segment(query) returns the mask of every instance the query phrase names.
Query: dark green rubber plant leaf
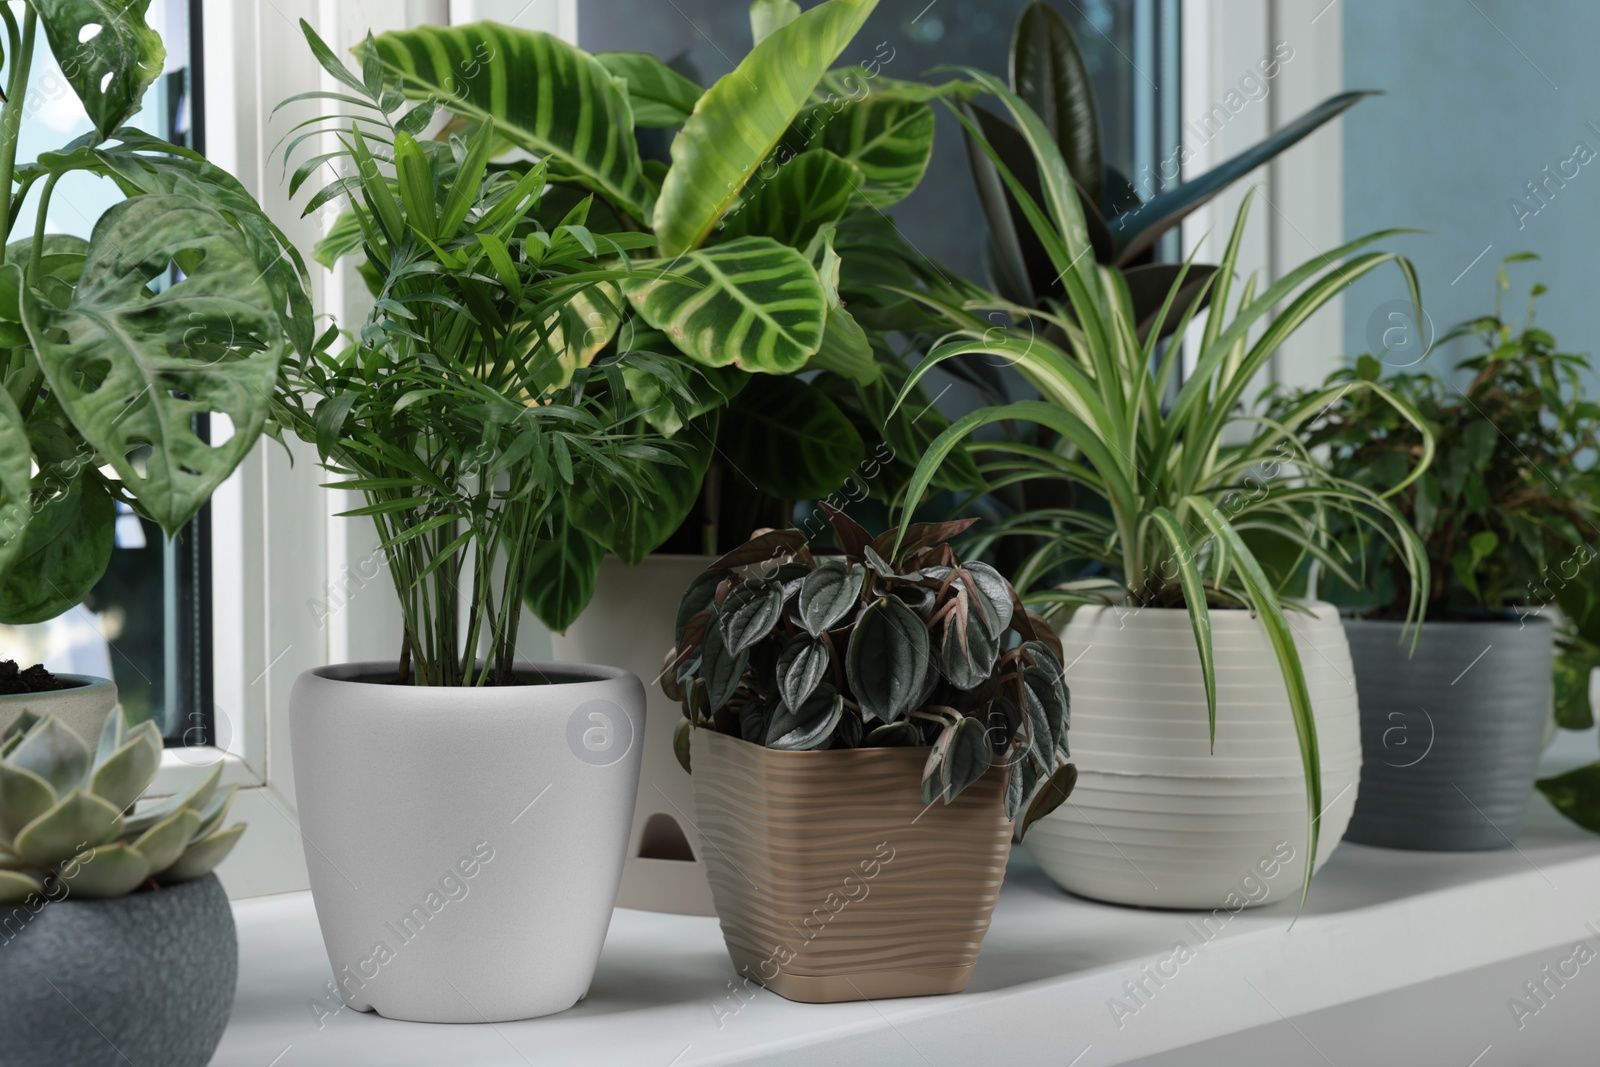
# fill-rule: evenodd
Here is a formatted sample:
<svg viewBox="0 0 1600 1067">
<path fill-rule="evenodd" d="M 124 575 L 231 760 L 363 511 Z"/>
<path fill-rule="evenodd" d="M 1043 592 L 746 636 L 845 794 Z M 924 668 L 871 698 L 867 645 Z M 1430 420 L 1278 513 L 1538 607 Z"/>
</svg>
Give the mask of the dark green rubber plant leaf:
<svg viewBox="0 0 1600 1067">
<path fill-rule="evenodd" d="M 653 226 L 663 256 L 672 257 L 698 247 L 708 236 L 782 138 L 824 74 L 862 26 L 877 0 L 826 0 L 766 35 L 735 68 L 706 91 L 670 146 L 672 162 L 653 209 Z"/>
<path fill-rule="evenodd" d="M 793 710 L 786 704 L 780 704 L 773 712 L 767 727 L 765 741 L 766 747 L 783 750 L 801 751 L 818 748 L 827 743 L 843 715 L 843 699 L 830 684 L 822 683 L 814 689 L 805 703 Z"/>
<path fill-rule="evenodd" d="M 538 541 L 528 557 L 522 591 L 525 604 L 553 632 L 564 633 L 577 619 L 592 598 L 599 566 L 605 551 L 597 540 L 573 525 L 563 516 L 557 516 L 553 533 Z"/>
<path fill-rule="evenodd" d="M 920 183 L 931 159 L 935 128 L 935 113 L 927 103 L 869 95 L 837 108 L 825 104 L 807 109 L 797 120 L 791 137 L 800 144 L 825 149 L 854 164 L 861 175 L 854 191 L 858 201 L 879 209 L 893 205 L 908 196 Z"/>
<path fill-rule="evenodd" d="M 820 148 L 801 153 L 781 167 L 773 167 L 770 177 L 764 170 L 753 177 L 741 206 L 725 215 L 720 237 L 765 236 L 796 249 L 804 249 L 822 226 L 842 218 L 862 180 L 858 168 L 830 151 Z"/>
<path fill-rule="evenodd" d="M 633 133 L 634 119 L 627 95 L 608 69 L 592 55 L 551 35 L 490 22 L 479 22 L 457 27 L 428 26 L 378 35 L 374 41 L 388 75 L 400 79 L 408 98 L 436 101 L 453 113 L 477 122 L 491 122 L 501 137 L 536 156 L 559 159 L 563 171 L 642 219 L 648 217 L 650 196 Z"/>
<path fill-rule="evenodd" d="M 1159 263 L 1129 268 L 1123 271 L 1123 277 L 1128 287 L 1140 342 L 1145 341 L 1173 285 L 1182 273 L 1183 282 L 1161 327 L 1160 337 L 1164 338 L 1171 335 L 1183 318 L 1183 312 L 1201 296 L 1197 311 L 1209 305 L 1211 289 L 1208 283 L 1217 270 L 1214 265 L 1190 264 L 1185 274 L 1183 264 Z"/>
<path fill-rule="evenodd" d="M 1091 205 L 1099 205 L 1104 172 L 1100 144 L 1100 136 L 1092 80 L 1065 20 L 1047 3 L 1037 0 L 1024 10 L 1016 25 L 1011 47 L 1011 82 L 1013 91 L 1037 113 L 1059 147 L 1070 172 L 1087 193 Z"/>
<path fill-rule="evenodd" d="M 139 110 L 145 92 L 162 73 L 167 52 L 159 33 L 144 21 L 151 0 L 30 0 L 40 19 L 52 52 L 66 78 L 74 89 L 102 139 Z"/>
<path fill-rule="evenodd" d="M 65 483 L 46 478 L 33 494 L 31 519 L 23 531 L 20 549 L 0 582 L 0 624 L 21 625 L 48 621 L 81 603 L 104 573 L 110 559 L 114 539 L 115 503 L 91 470 Z"/>
<path fill-rule="evenodd" d="M 866 567 L 852 566 L 842 559 L 829 559 L 824 561 L 804 579 L 799 592 L 798 613 L 800 623 L 812 636 L 817 637 L 836 626 L 849 615 L 857 603 L 866 577 Z"/>
<path fill-rule="evenodd" d="M 682 352 L 709 367 L 735 365 L 750 371 L 785 374 L 801 369 L 821 345 L 826 315 L 826 295 L 814 268 L 802 253 L 766 237 L 750 236 L 647 265 L 669 272 L 646 280 L 626 283 L 625 293 L 635 309 L 652 327 L 665 333 Z"/>
<path fill-rule="evenodd" d="M 181 196 L 136 196 L 111 208 L 94 227 L 90 253 L 70 304 L 61 308 L 32 288 L 22 294 L 23 319 L 54 397 L 87 443 L 105 458 L 151 518 L 174 536 L 246 456 L 263 428 L 286 342 L 272 292 L 234 229 L 216 212 Z M 230 418 L 235 433 L 220 445 L 210 445 L 194 432 L 197 415 L 221 413 Z M 185 276 L 175 284 L 153 295 L 146 284 L 167 274 L 175 262 Z"/>
<path fill-rule="evenodd" d="M 818 499 L 835 492 L 855 471 L 866 451 L 859 432 L 828 396 L 814 386 L 795 378 L 755 377 L 727 410 L 722 446 L 731 468 L 764 492 L 781 499 Z"/>
<path fill-rule="evenodd" d="M 1237 181 L 1275 157 L 1374 92 L 1369 90 L 1357 90 L 1334 95 L 1256 144 L 1197 178 L 1156 196 L 1139 207 L 1108 222 L 1116 247 L 1115 262 L 1124 265 L 1151 246 L 1164 233 Z"/>
<path fill-rule="evenodd" d="M 595 54 L 594 59 L 611 74 L 626 85 L 634 123 L 638 127 L 680 127 L 692 112 L 702 92 L 702 88 L 650 54 L 639 52 L 611 52 Z"/>
<path fill-rule="evenodd" d="M 1537 780 L 1537 786 L 1554 807 L 1569 819 L 1592 832 L 1600 833 L 1600 761 L 1553 777 Z"/>
<path fill-rule="evenodd" d="M 654 460 L 617 460 L 637 472 L 632 484 L 648 486 L 644 493 L 629 493 L 608 480 L 596 485 L 581 486 L 567 498 L 568 519 L 574 526 L 631 565 L 637 565 L 680 526 L 693 507 L 714 451 L 719 415 L 715 412 L 687 423 L 676 437 L 685 446 L 677 453 L 680 464 L 667 464 Z"/>
<path fill-rule="evenodd" d="M 863 712 L 887 722 L 895 721 L 916 708 L 916 703 L 923 693 L 926 672 L 930 669 L 929 640 L 926 625 L 896 597 L 881 597 L 860 614 L 846 653 L 846 672 L 850 688 Z"/>
</svg>

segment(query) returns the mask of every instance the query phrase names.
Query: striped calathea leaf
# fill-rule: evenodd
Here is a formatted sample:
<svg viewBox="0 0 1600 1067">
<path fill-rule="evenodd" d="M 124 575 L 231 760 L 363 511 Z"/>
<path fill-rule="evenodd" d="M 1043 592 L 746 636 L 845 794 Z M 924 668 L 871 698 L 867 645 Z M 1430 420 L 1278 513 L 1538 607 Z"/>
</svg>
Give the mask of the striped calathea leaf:
<svg viewBox="0 0 1600 1067">
<path fill-rule="evenodd" d="M 1065 798 L 1067 699 L 1056 636 L 1037 617 L 1019 609 L 1011 586 L 986 563 L 962 561 L 943 538 L 964 532 L 971 522 L 920 524 L 874 537 L 841 512 L 827 508 L 842 554 L 817 559 L 795 531 L 764 531 L 689 584 L 678 613 L 678 641 L 666 660 L 675 666 L 663 688 L 685 707 L 676 747 L 685 762 L 690 730 L 713 729 L 768 748 L 801 750 L 924 745 L 928 750 L 920 789 L 927 802 L 951 802 L 987 774 L 1004 774 L 1007 817 L 1036 819 Z"/>
</svg>

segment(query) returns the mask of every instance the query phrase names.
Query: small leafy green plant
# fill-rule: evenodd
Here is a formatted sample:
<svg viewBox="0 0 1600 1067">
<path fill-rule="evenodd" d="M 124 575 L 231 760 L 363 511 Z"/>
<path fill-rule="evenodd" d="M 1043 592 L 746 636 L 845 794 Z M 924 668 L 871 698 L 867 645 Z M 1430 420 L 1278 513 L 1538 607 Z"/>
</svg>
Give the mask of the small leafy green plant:
<svg viewBox="0 0 1600 1067">
<path fill-rule="evenodd" d="M 1026 809 L 1017 836 L 1065 800 L 1077 776 L 1068 759 L 1069 694 L 1064 683 L 1060 641 L 1043 620 L 1025 610 L 1007 580 L 985 563 L 961 561 L 946 541 L 977 520 L 915 525 L 875 537 L 836 509 L 827 509 L 843 555 L 816 558 L 798 530 L 766 531 L 718 560 L 687 589 L 676 618 L 677 645 L 669 654 L 661 684 L 683 706 L 686 718 L 678 727 L 677 751 L 687 770 L 690 729 L 709 728 L 770 748 L 794 751 L 892 746 L 931 746 L 921 785 L 924 802 L 949 802 L 998 764 L 1009 769 L 1005 806 L 1009 819 Z"/>
<path fill-rule="evenodd" d="M 0 904 L 20 903 L 34 896 L 60 900 L 63 895 L 92 899 L 123 896 L 151 882 L 168 885 L 204 876 L 227 856 L 247 826 L 243 823 L 221 828 L 237 787 L 218 788 L 220 764 L 188 791 L 135 814 L 132 808 L 159 770 L 163 748 L 161 733 L 149 720 L 128 728 L 119 709 L 108 715 L 94 753 L 52 714 L 41 719 L 26 711 L 0 734 Z"/>
</svg>

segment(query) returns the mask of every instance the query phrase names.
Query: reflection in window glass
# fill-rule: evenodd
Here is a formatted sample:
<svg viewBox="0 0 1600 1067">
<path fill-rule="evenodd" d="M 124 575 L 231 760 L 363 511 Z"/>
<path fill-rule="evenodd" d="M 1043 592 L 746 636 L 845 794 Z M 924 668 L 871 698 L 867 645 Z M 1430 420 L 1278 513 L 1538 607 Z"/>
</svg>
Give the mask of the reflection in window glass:
<svg viewBox="0 0 1600 1067">
<path fill-rule="evenodd" d="M 24 666 L 40 661 L 53 671 L 104 676 L 116 681 L 123 707 L 134 719 L 155 719 L 172 739 L 198 744 L 206 739 L 193 727 L 210 717 L 193 715 L 192 710 L 208 706 L 206 599 L 196 576 L 207 573 L 204 512 L 176 541 L 168 542 L 159 528 L 119 505 L 115 544 L 108 570 L 84 604 L 53 620 L 30 626 L 0 627 L 0 659 L 13 658 Z M 152 0 L 146 20 L 162 34 L 167 50 L 166 72 L 148 91 L 142 109 L 129 124 L 199 150 L 194 102 L 191 5 L 190 0 Z M 19 165 L 91 131 L 92 125 L 41 33 L 38 39 L 19 144 Z M 47 231 L 88 237 L 97 218 L 123 198 L 114 183 L 82 174 L 65 176 L 50 203 Z M 37 210 L 36 197 L 30 197 L 20 217 L 32 220 Z"/>
</svg>

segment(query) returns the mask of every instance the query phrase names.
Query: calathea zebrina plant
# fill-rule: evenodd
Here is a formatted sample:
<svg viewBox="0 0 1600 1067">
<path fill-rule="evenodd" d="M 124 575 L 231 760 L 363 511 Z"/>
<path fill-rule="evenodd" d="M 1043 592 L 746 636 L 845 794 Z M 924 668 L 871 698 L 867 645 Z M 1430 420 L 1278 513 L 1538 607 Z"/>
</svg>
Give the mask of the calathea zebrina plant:
<svg viewBox="0 0 1600 1067">
<path fill-rule="evenodd" d="M 633 52 L 592 55 L 554 36 L 488 22 L 385 33 L 357 50 L 363 62 L 413 100 L 432 102 L 452 116 L 448 136 L 491 128 L 496 167 L 523 173 L 533 157 L 547 162 L 548 188 L 534 214 L 551 228 L 579 201 L 590 197 L 589 225 L 644 237 L 631 257 L 664 270 L 621 281 L 581 311 L 584 340 L 569 356 L 577 366 L 611 352 L 650 351 L 685 364 L 695 400 L 681 411 L 648 375 L 624 373 L 647 425 L 684 443 L 686 464 L 652 474 L 657 485 L 647 502 L 580 485 L 561 504 L 566 523 L 560 554 L 540 560 L 544 574 L 559 567 L 565 577 L 528 586 L 528 604 L 554 629 L 565 629 L 589 600 L 598 563 L 607 551 L 634 563 L 678 533 L 673 550 L 718 554 L 719 531 L 740 540 L 755 526 L 787 523 L 786 501 L 826 497 L 857 470 L 870 451 L 863 434 L 882 434 L 901 457 L 915 455 L 945 424 L 936 410 L 891 411 L 905 369 L 875 327 L 856 318 L 862 288 L 917 283 L 902 266 L 873 260 L 882 213 L 916 188 L 930 160 L 935 117 L 928 100 L 946 90 L 887 77 L 892 48 L 860 47 L 853 66 L 836 68 L 877 0 L 826 0 L 803 12 L 793 0 L 759 0 L 751 6 L 753 46 L 734 71 L 705 88 L 651 55 Z M 317 251 L 322 262 L 361 252 L 362 238 L 352 219 L 344 219 Z M 951 484 L 976 484 L 971 466 L 943 474 Z M 828 387 L 793 375 L 801 370 L 826 373 Z M 296 177 L 297 183 L 317 167 L 311 159 Z"/>
<path fill-rule="evenodd" d="M 1063 680 L 1060 642 L 1045 622 L 1025 610 L 1007 580 L 985 563 L 960 560 L 946 542 L 977 520 L 915 525 L 874 537 L 843 513 L 827 509 L 843 555 L 814 557 L 799 530 L 765 531 L 718 560 L 687 589 L 676 618 L 677 646 L 669 651 L 661 684 L 685 708 L 675 747 L 687 770 L 690 730 L 705 727 L 774 749 L 798 751 L 888 746 L 931 746 L 921 782 L 924 802 L 950 801 L 992 769 L 1008 773 L 1007 818 L 1025 811 L 1017 836 L 1067 798 L 1077 777 L 1068 757 L 1069 695 Z"/>
<path fill-rule="evenodd" d="M 584 314 L 611 306 L 615 287 L 649 271 L 625 258 L 646 236 L 589 229 L 587 200 L 548 227 L 535 216 L 547 186 L 546 167 L 490 170 L 493 129 L 484 124 L 470 138 L 418 141 L 414 136 L 434 115 L 431 102 L 411 107 L 374 62 L 358 77 L 303 23 L 312 51 L 342 88 L 307 96 L 338 99 L 358 112 L 312 122 L 336 135 L 340 148 L 301 173 L 350 166 L 311 198 L 307 211 L 337 199 L 348 204 L 377 300 L 354 342 L 340 352 L 330 343 L 286 366 L 278 418 L 317 449 L 327 469 L 346 478 L 333 486 L 361 494 L 365 504 L 345 514 L 372 518 L 405 624 L 397 671 L 400 682 L 447 686 L 512 684 L 524 582 L 561 580 L 559 571 L 542 566 L 545 550 L 565 536 L 561 498 L 590 489 L 640 508 L 650 507 L 651 475 L 682 464 L 675 448 L 636 417 L 626 375 L 651 377 L 665 399 L 686 402 L 687 390 L 674 362 L 642 351 L 598 357 L 584 347 Z"/>
<path fill-rule="evenodd" d="M 159 730 L 149 720 L 128 728 L 119 709 L 108 715 L 94 753 L 52 714 L 41 719 L 26 711 L 0 734 L 0 904 L 20 903 L 33 897 L 54 900 L 67 896 L 89 899 L 122 896 L 154 881 L 159 884 L 187 881 L 205 875 L 227 856 L 247 826 L 241 823 L 222 829 L 236 786 L 219 789 L 220 764 L 188 791 L 135 812 L 134 805 L 158 772 L 164 744 Z"/>
<path fill-rule="evenodd" d="M 105 3 L 29 0 L 0 5 L 5 35 L 4 105 L 0 112 L 0 189 L 8 198 L 0 247 L 0 596 L 0 622 L 29 623 L 51 618 L 81 601 L 108 566 L 118 502 L 176 534 L 252 448 L 264 427 L 287 335 L 302 351 L 310 348 L 312 323 L 303 263 L 239 182 L 192 151 L 124 125 L 163 70 L 164 44 L 144 18 L 149 0 Z M 42 33 L 93 124 L 92 132 L 30 164 L 17 164 L 23 122 L 38 110 L 28 82 Z M 99 218 L 89 240 L 48 231 L 48 216 L 60 179 L 78 173 L 107 178 L 129 197 Z M 228 416 L 233 436 L 211 445 L 196 423 L 209 412 Z M 29 197 L 37 199 L 37 212 L 23 217 Z"/>
</svg>

